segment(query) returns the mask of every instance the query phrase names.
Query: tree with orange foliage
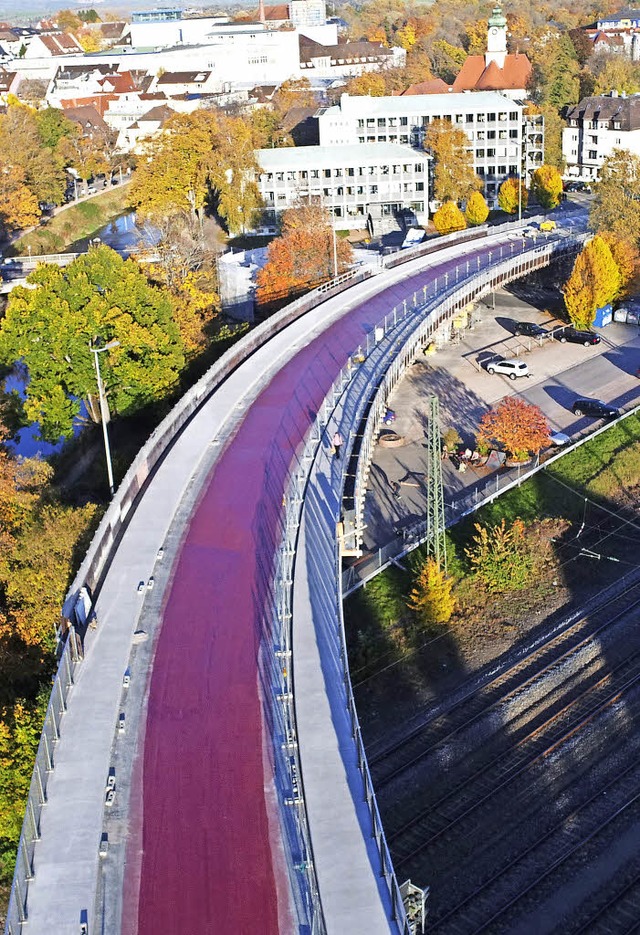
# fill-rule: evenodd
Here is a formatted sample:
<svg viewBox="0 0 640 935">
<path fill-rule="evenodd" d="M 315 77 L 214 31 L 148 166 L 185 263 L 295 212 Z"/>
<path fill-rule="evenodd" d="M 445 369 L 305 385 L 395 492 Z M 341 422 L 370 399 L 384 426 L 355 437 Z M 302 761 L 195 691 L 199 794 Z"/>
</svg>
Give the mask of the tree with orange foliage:
<svg viewBox="0 0 640 935">
<path fill-rule="evenodd" d="M 531 453 L 536 454 L 549 443 L 550 430 L 547 421 L 539 408 L 518 397 L 507 397 L 486 413 L 481 419 L 477 436 L 477 445 L 486 448 L 500 446 L 513 458 L 524 461 Z"/>
<path fill-rule="evenodd" d="M 257 299 L 262 304 L 270 304 L 306 291 L 334 277 L 334 236 L 328 212 L 319 205 L 307 204 L 283 212 L 281 235 L 272 241 L 267 251 L 267 262 L 257 275 Z M 346 240 L 335 238 L 335 256 L 338 274 L 343 272 L 351 266 L 353 259 L 351 246 Z"/>
</svg>

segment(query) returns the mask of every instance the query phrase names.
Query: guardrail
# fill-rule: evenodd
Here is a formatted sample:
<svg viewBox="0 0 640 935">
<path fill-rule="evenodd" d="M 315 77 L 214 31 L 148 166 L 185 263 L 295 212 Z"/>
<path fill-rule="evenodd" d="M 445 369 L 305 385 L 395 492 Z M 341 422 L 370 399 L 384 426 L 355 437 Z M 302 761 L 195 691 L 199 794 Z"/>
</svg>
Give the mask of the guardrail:
<svg viewBox="0 0 640 935">
<path fill-rule="evenodd" d="M 225 353 L 181 399 L 144 444 L 119 486 L 98 527 L 63 605 L 63 615 L 71 622 L 81 588 L 88 587 L 94 601 L 112 550 L 127 523 L 129 515 L 149 479 L 168 448 L 192 416 L 231 373 L 259 347 L 279 331 L 329 298 L 375 275 L 368 270 L 344 274 L 338 280 L 328 282 L 292 303 L 253 330 Z M 63 644 L 34 768 L 19 845 L 6 922 L 6 935 L 18 935 L 28 918 L 28 884 L 34 873 L 34 852 L 39 833 L 41 810 L 47 799 L 47 779 L 55 765 L 55 744 L 60 737 L 61 722 L 82 650 L 72 625 L 68 637 Z M 456 234 L 436 241 L 439 250 L 455 242 Z M 417 258 L 414 249 L 401 254 L 403 264 Z M 92 646 L 90 629 L 85 638 L 87 651 Z M 501 227 L 511 229 L 520 225 L 515 222 Z M 42 257 L 32 257 L 36 264 L 44 261 Z M 312 904 L 315 898 L 312 889 L 309 898 Z"/>
</svg>

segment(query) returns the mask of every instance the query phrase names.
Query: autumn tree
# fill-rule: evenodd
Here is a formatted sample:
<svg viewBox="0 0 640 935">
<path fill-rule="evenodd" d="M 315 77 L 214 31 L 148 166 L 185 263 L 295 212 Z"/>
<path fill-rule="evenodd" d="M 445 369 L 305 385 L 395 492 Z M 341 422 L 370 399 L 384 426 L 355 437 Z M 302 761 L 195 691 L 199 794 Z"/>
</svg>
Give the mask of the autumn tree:
<svg viewBox="0 0 640 935">
<path fill-rule="evenodd" d="M 463 47 L 455 45 L 443 38 L 435 41 L 432 46 L 431 51 L 431 69 L 434 76 L 442 78 L 446 83 L 451 84 L 455 79 L 463 65 L 467 55 Z"/>
<path fill-rule="evenodd" d="M 446 201 L 435 213 L 433 217 L 433 223 L 438 233 L 442 235 L 465 229 L 467 225 L 465 216 L 454 201 Z"/>
<path fill-rule="evenodd" d="M 48 135 L 48 125 L 45 119 L 38 120 L 35 109 L 17 102 L 8 104 L 6 112 L 0 116 L 0 156 L 10 165 L 20 169 L 23 174 L 24 183 L 38 201 L 58 204 L 62 202 L 66 186 L 66 176 L 63 162 L 56 147 L 47 146 L 44 141 Z"/>
<path fill-rule="evenodd" d="M 596 71 L 593 91 L 593 95 L 601 95 L 614 90 L 621 94 L 632 95 L 640 92 L 640 65 L 625 56 L 615 53 L 606 59 L 602 64 L 602 68 Z"/>
<path fill-rule="evenodd" d="M 499 524 L 492 526 L 475 525 L 475 533 L 469 547 L 464 550 L 473 571 L 490 593 L 501 593 L 523 589 L 529 584 L 534 565 L 534 559 L 527 544 L 525 524 L 518 518 L 508 527 L 504 517 Z"/>
<path fill-rule="evenodd" d="M 540 205 L 545 210 L 549 210 L 555 208 L 560 202 L 563 189 L 563 183 L 562 178 L 558 170 L 554 166 L 544 165 L 535 170 L 532 177 L 530 190 L 532 196 Z"/>
<path fill-rule="evenodd" d="M 610 249 L 613 259 L 617 266 L 620 277 L 620 283 L 618 294 L 613 297 L 618 298 L 628 295 L 632 286 L 636 283 L 637 277 L 640 272 L 640 252 L 637 246 L 627 239 L 620 239 L 610 232 L 605 232 L 600 235 Z"/>
<path fill-rule="evenodd" d="M 381 72 L 365 72 L 360 75 L 351 78 L 344 90 L 349 94 L 353 96 L 365 96 L 378 97 L 385 96 L 387 92 L 385 77 Z"/>
<path fill-rule="evenodd" d="M 320 205 L 308 204 L 283 212 L 281 235 L 273 240 L 268 248 L 266 265 L 257 273 L 257 295 L 260 303 L 269 304 L 312 288 L 347 270 L 353 262 L 352 250 L 348 241 L 336 237 L 332 230 L 330 216 Z M 334 270 L 334 250 L 338 269 Z"/>
<path fill-rule="evenodd" d="M 508 177 L 501 185 L 498 192 L 498 204 L 501 210 L 508 214 L 514 214 L 519 211 L 524 212 L 528 203 L 528 193 L 524 181 L 514 177 Z"/>
<path fill-rule="evenodd" d="M 0 231 L 4 237 L 14 231 L 26 229 L 37 223 L 41 213 L 37 199 L 30 189 L 26 186 L 24 179 L 24 171 L 18 166 L 7 164 L 0 158 Z"/>
<path fill-rule="evenodd" d="M 568 105 L 578 103 L 580 90 L 579 79 L 580 67 L 577 58 L 576 52 L 569 36 L 565 34 L 552 41 L 544 39 L 534 47 L 534 70 L 533 84 L 535 89 L 534 100 L 540 104 L 549 104 L 557 111 Z"/>
<path fill-rule="evenodd" d="M 571 273 L 563 289 L 564 303 L 571 321 L 579 328 L 590 328 L 595 318 L 596 310 L 611 301 L 618 295 L 621 285 L 620 272 L 607 243 L 603 237 L 597 235 L 586 244 L 576 259 Z"/>
<path fill-rule="evenodd" d="M 304 77 L 297 79 L 288 79 L 281 84 L 273 96 L 273 105 L 276 111 L 282 115 L 285 114 L 294 107 L 315 107 L 317 103 L 316 93 L 312 88 L 308 79 Z"/>
<path fill-rule="evenodd" d="M 471 194 L 468 199 L 465 210 L 465 219 L 470 226 L 476 226 L 484 224 L 488 217 L 489 213 L 489 209 L 484 197 L 480 192 L 476 191 Z"/>
<path fill-rule="evenodd" d="M 418 573 L 407 603 L 408 607 L 414 612 L 422 624 L 429 625 L 447 623 L 455 608 L 455 598 L 452 593 L 453 579 L 447 575 L 433 557 L 429 557 L 422 565 Z"/>
<path fill-rule="evenodd" d="M 39 422 L 42 438 L 52 441 L 71 433 L 83 399 L 92 418 L 99 419 L 93 356 L 89 344 L 98 340 L 108 343 L 117 339 L 119 346 L 102 355 L 101 368 L 111 410 L 120 414 L 127 414 L 162 398 L 176 387 L 179 372 L 184 363 L 184 354 L 168 295 L 150 285 L 133 260 L 125 260 L 104 245 L 91 250 L 64 268 L 42 264 L 28 276 L 28 287 L 16 287 L 11 294 L 5 316 L 0 325 L 0 359 L 8 364 L 20 359 L 27 369 L 29 380 L 26 391 L 25 411 L 29 420 Z"/>
<path fill-rule="evenodd" d="M 211 111 L 200 110 L 188 115 L 177 115 L 168 120 L 161 134 L 152 140 L 140 161 L 129 194 L 131 205 L 137 209 L 141 218 L 153 220 L 171 214 L 191 213 L 195 217 L 202 217 L 205 205 L 211 204 L 233 234 L 251 225 L 261 203 L 255 179 L 259 172 L 254 153 L 254 135 L 250 124 L 241 118 Z"/>
<path fill-rule="evenodd" d="M 430 152 L 435 162 L 433 195 L 436 200 L 442 202 L 449 200 L 456 202 L 466 200 L 472 192 L 481 189 L 482 184 L 474 172 L 473 157 L 469 141 L 464 131 L 444 120 L 438 118 L 430 124 L 425 135 L 424 148 Z"/>
<path fill-rule="evenodd" d="M 589 218 L 591 227 L 600 232 L 606 231 L 614 234 L 619 240 L 627 239 L 640 247 L 640 157 L 626 150 L 614 150 L 612 154 L 605 159 L 600 171 L 599 180 L 595 187 L 595 196 Z"/>
<path fill-rule="evenodd" d="M 153 227 L 137 246 L 135 258 L 143 263 L 148 276 L 154 282 L 166 287 L 170 294 L 173 307 L 173 318 L 178 326 L 183 347 L 187 358 L 193 356 L 204 348 L 207 342 L 207 331 L 220 311 L 216 266 L 216 252 L 207 233 L 206 225 L 202 225 L 189 214 L 181 214 L 158 218 Z"/>
<path fill-rule="evenodd" d="M 505 398 L 497 405 L 484 414 L 480 422 L 477 438 L 477 445 L 486 448 L 498 447 L 506 451 L 510 457 L 523 460 L 531 453 L 536 454 L 549 443 L 549 426 L 544 416 L 538 407 L 528 403 L 520 397 L 510 396 Z"/>
</svg>

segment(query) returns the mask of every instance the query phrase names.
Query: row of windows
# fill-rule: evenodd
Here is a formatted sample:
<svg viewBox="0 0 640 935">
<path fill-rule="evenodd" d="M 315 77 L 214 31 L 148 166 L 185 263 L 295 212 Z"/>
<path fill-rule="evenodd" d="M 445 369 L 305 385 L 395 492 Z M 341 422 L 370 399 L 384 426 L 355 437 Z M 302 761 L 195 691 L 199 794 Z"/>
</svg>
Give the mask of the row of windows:
<svg viewBox="0 0 640 935">
<path fill-rule="evenodd" d="M 507 147 L 499 147 L 498 149 L 494 148 L 479 148 L 475 150 L 475 158 L 480 159 L 500 157 L 508 157 L 508 155 L 516 155 L 516 153 L 507 153 Z"/>
<path fill-rule="evenodd" d="M 394 175 L 409 174 L 412 170 L 417 174 L 422 174 L 424 170 L 424 163 L 411 163 L 374 166 L 340 169 L 342 168 L 318 170 L 282 171 L 274 173 L 270 172 L 262 175 L 261 180 L 269 182 L 274 181 L 278 182 L 291 181 L 304 181 L 323 178 L 327 179 L 347 177 L 352 178 L 356 176 L 361 177 L 368 175 Z"/>
<path fill-rule="evenodd" d="M 337 186 L 334 190 L 326 187 L 322 189 L 322 195 L 327 198 L 360 196 L 371 195 L 377 195 L 379 192 L 379 187 L 376 183 L 368 186 Z M 414 182 L 396 183 L 390 187 L 389 185 L 383 186 L 385 190 L 402 191 L 403 193 L 424 192 L 425 188 L 424 182 Z M 273 202 L 276 200 L 283 202 L 287 200 L 287 193 L 268 191 L 265 194 L 265 199 L 269 202 Z M 311 192 L 312 195 L 316 194 L 320 194 L 320 189 Z M 301 196 L 308 193 L 300 191 Z"/>
<path fill-rule="evenodd" d="M 381 142 L 385 142 L 405 144 L 409 145 L 409 136 L 404 134 L 396 135 L 390 134 L 392 135 L 370 135 L 366 137 L 366 142 L 370 143 Z M 359 143 L 365 143 L 365 137 L 361 135 L 358 139 Z"/>
<path fill-rule="evenodd" d="M 607 121 L 609 120 L 599 121 L 595 120 L 591 121 L 579 121 L 578 119 L 573 118 L 569 120 L 569 126 L 574 127 L 578 127 L 582 123 L 584 128 L 592 130 L 603 129 L 608 129 L 621 130 L 621 121 L 619 120 Z"/>
<path fill-rule="evenodd" d="M 485 168 L 481 167 L 476 169 L 477 175 L 481 177 L 498 175 L 500 177 L 509 175 L 510 176 L 514 176 L 518 175 L 518 170 L 516 165 L 512 164 L 507 166 L 507 165 L 497 165 L 497 174 L 495 165 L 490 165 Z"/>
<path fill-rule="evenodd" d="M 428 126 L 431 121 L 442 120 L 457 124 L 494 122 L 519 121 L 520 117 L 518 111 L 512 112 L 494 112 L 475 114 L 434 116 L 424 115 L 411 118 L 411 125 L 417 125 Z M 356 121 L 358 129 L 370 128 L 405 127 L 409 125 L 409 118 L 405 116 L 395 117 L 360 118 Z"/>
</svg>

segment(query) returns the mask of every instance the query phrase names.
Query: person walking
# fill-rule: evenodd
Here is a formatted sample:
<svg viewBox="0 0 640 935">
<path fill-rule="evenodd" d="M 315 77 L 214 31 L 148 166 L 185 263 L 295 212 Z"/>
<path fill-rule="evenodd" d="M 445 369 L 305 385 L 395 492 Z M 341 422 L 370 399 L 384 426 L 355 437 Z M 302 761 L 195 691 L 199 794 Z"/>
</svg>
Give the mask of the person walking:
<svg viewBox="0 0 640 935">
<path fill-rule="evenodd" d="M 334 457 L 337 458 L 340 456 L 340 451 L 341 447 L 344 443 L 343 438 L 339 431 L 336 431 L 332 439 L 332 442 Z"/>
</svg>

